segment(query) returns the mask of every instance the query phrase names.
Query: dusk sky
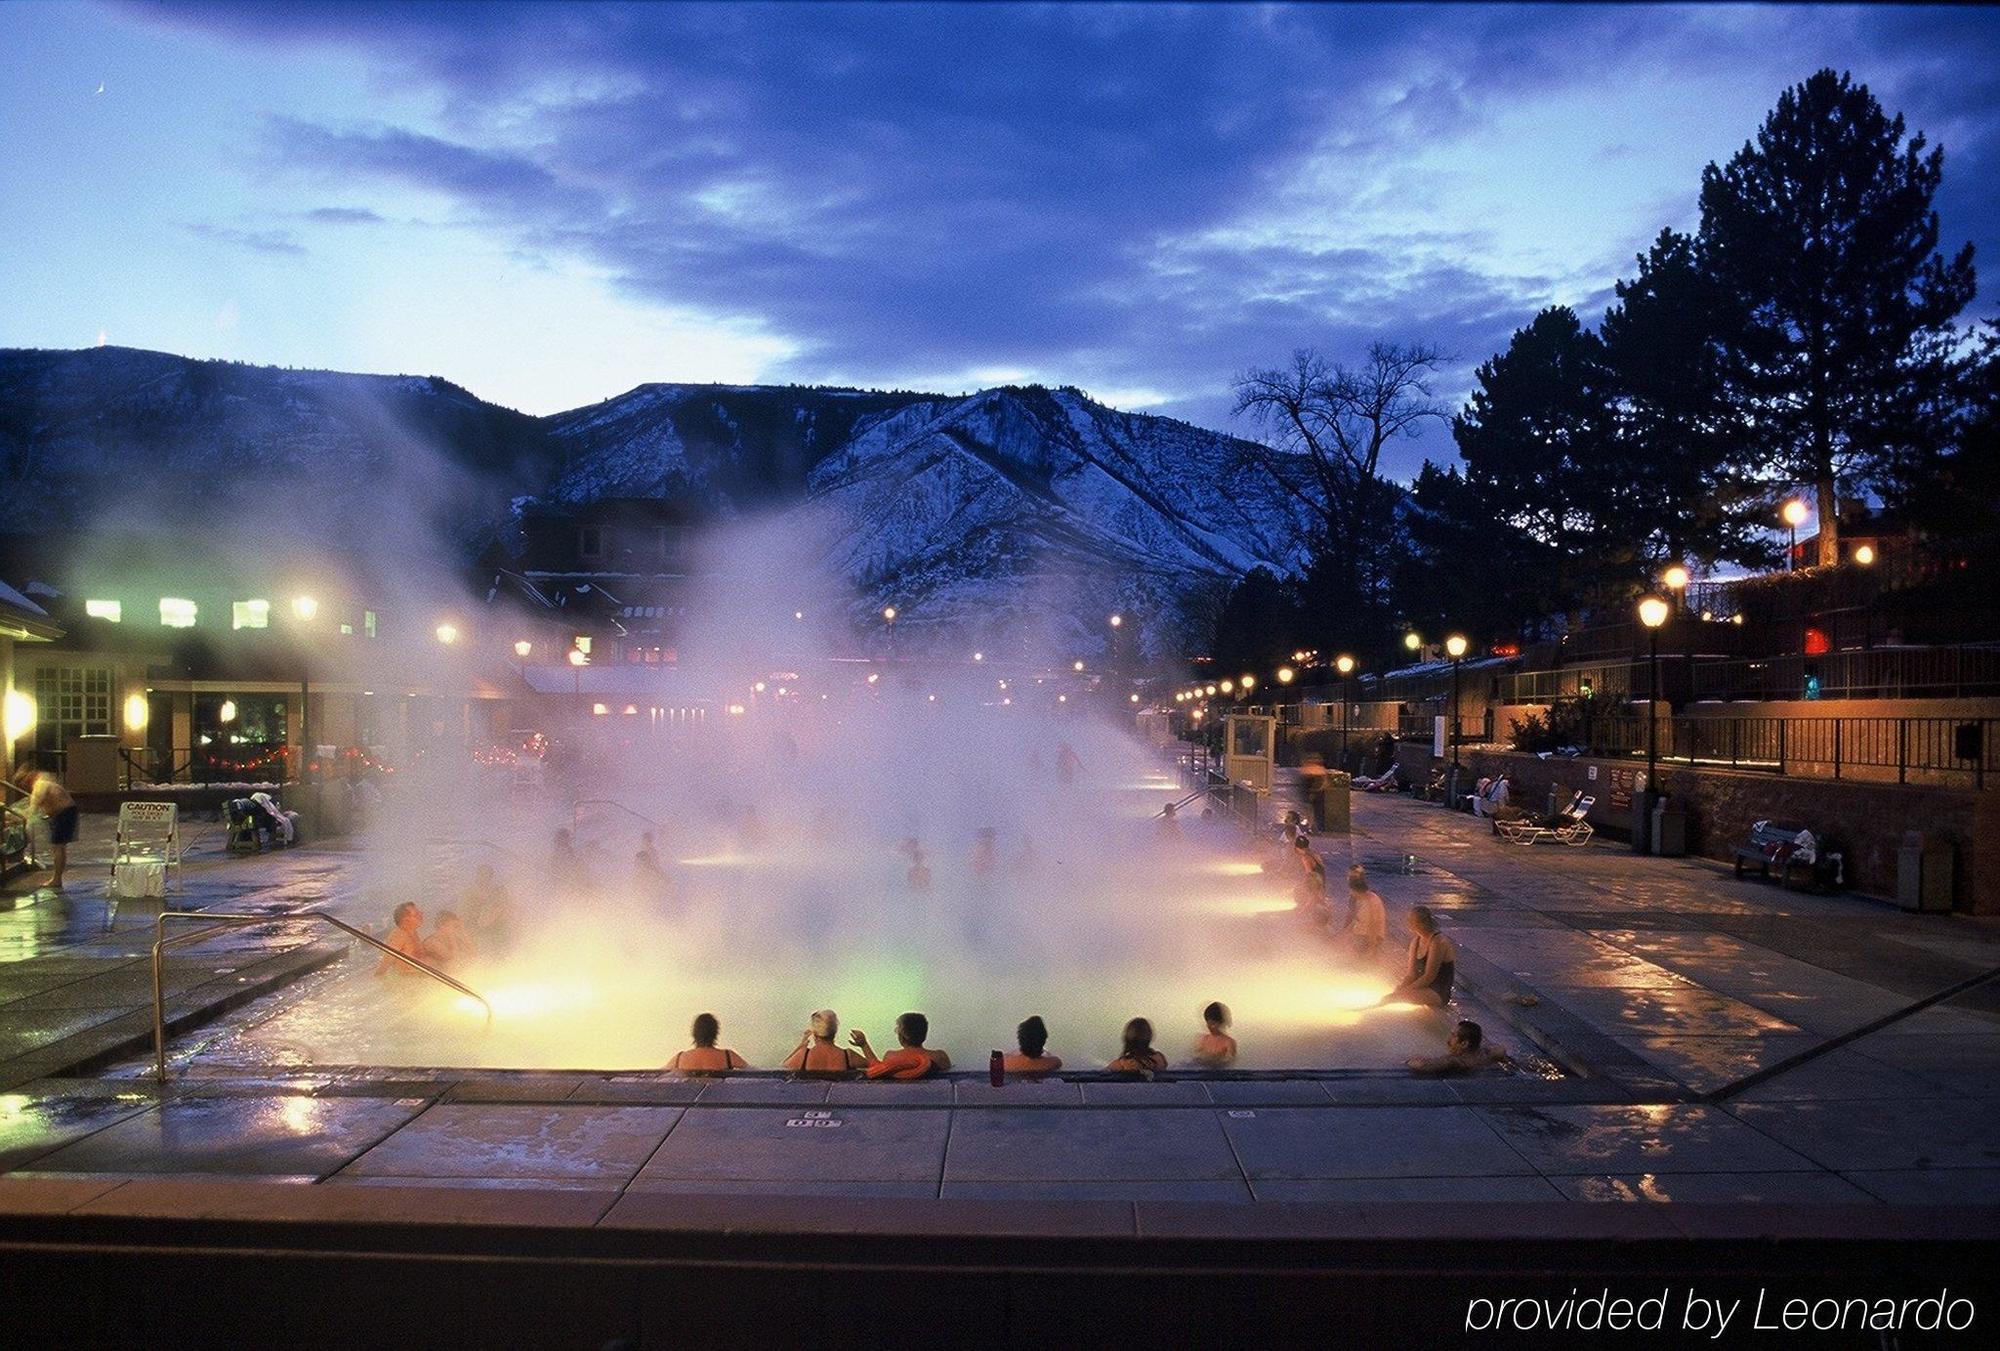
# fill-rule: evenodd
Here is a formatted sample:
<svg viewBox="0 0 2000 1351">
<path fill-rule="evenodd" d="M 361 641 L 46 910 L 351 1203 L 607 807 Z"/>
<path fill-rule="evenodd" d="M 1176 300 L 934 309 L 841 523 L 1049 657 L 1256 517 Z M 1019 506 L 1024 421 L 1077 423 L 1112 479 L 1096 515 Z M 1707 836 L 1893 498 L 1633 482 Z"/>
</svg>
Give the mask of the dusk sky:
<svg viewBox="0 0 2000 1351">
<path fill-rule="evenodd" d="M 1975 241 L 1982 271 L 2000 270 L 2000 12 L 1975 10 L 1820 8 L 858 6 L 133 5 L 0 4 L 0 346 L 83 347 L 98 341 L 264 363 L 442 375 L 491 400 L 538 414 L 593 401 L 650 380 L 837 383 L 953 391 L 1008 381 L 1079 385 L 1110 403 L 1230 429 L 1230 379 L 1306 343 L 1353 356 L 1373 337 L 1433 340 L 1458 357 L 1443 393 L 1461 397 L 1475 367 L 1544 304 L 1570 303 L 1594 323 L 1618 278 L 1661 226 L 1692 227 L 1700 170 L 1749 139 L 1781 90 L 1826 64 L 1850 71 L 1946 150 L 1945 241 Z M 1990 281 L 1972 313 L 1994 313 Z"/>
</svg>

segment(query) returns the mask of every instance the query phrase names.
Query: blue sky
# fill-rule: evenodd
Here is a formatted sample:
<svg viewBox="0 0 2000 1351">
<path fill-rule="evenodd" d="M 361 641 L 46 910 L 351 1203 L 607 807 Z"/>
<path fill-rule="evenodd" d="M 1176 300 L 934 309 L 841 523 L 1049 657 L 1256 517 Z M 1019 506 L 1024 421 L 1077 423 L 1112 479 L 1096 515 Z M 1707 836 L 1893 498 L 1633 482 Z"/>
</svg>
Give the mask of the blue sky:
<svg viewBox="0 0 2000 1351">
<path fill-rule="evenodd" d="M 1311 343 L 1342 357 L 1379 338 L 1431 340 L 1459 357 L 1442 392 L 1462 395 L 1477 365 L 1544 304 L 1572 303 L 1594 320 L 1619 275 L 1662 225 L 1692 226 L 1701 167 L 1743 144 L 1784 87 L 1824 64 L 1850 70 L 1947 150 L 1944 236 L 2000 270 L 2000 12 L 1837 7 L 865 6 L 158 5 L 0 4 L 0 346 L 128 345 L 286 365 L 440 374 L 500 403 L 539 413 L 597 400 L 650 380 L 792 381 L 953 390 L 1009 381 L 1078 384 L 1109 402 L 1228 428 L 1231 377 Z M 1441 434 L 1397 458 L 1398 473 L 1450 450 Z"/>
</svg>

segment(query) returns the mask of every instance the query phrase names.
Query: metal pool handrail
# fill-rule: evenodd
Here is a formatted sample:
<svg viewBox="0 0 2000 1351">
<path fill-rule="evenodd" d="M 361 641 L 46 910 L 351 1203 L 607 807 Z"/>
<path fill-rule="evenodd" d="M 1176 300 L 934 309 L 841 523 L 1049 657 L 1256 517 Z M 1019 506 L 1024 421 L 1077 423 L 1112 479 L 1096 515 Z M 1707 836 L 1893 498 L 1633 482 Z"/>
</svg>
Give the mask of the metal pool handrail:
<svg viewBox="0 0 2000 1351">
<path fill-rule="evenodd" d="M 167 1082 L 165 1021 L 163 987 L 163 955 L 165 948 L 195 941 L 233 928 L 310 921 L 327 923 L 477 1001 L 485 1011 L 486 1027 L 490 1030 L 494 1009 L 482 995 L 432 965 L 401 952 L 361 930 L 323 911 L 304 911 L 275 914 L 163 911 L 156 920 L 156 938 L 152 948 L 152 985 L 156 1078 L 161 1084 Z M 208 927 L 168 938 L 165 932 L 167 921 L 214 921 Z"/>
</svg>

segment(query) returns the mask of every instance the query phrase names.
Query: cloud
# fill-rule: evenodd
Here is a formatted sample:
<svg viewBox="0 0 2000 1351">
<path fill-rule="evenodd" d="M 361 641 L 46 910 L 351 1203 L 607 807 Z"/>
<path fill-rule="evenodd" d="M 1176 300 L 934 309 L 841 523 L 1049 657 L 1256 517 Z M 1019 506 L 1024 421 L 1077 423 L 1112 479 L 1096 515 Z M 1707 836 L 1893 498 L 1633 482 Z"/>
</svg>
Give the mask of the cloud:
<svg viewBox="0 0 2000 1351">
<path fill-rule="evenodd" d="M 184 226 L 187 232 L 199 238 L 259 254 L 279 256 L 304 256 L 308 251 L 294 236 L 282 230 L 247 229 L 210 222 L 191 222 Z"/>
<path fill-rule="evenodd" d="M 323 206 L 310 209 L 303 213 L 304 218 L 316 223 L 337 224 L 370 224 L 383 223 L 385 218 L 375 211 L 365 208 L 346 206 Z"/>
<path fill-rule="evenodd" d="M 1663 224 L 1690 224 L 1701 164 L 1741 145 L 1781 88 L 1825 61 L 1852 65 L 1921 124 L 1950 135 L 1946 230 L 1994 236 L 1993 69 L 2000 29 L 1987 15 L 1735 8 L 1272 7 L 191 5 L 129 12 L 241 41 L 337 52 L 438 110 L 423 121 L 354 123 L 296 113 L 269 122 L 264 150 L 319 191 L 368 183 L 439 197 L 456 222 L 494 233 L 507 255 L 581 266 L 659 312 L 773 339 L 768 378 L 900 386 L 994 369 L 1128 393 L 1196 420 L 1226 426 L 1229 378 L 1309 342 L 1343 356 L 1380 337 L 1429 339 L 1462 356 L 1454 389 L 1542 305 L 1568 302 L 1593 321 L 1618 274 Z"/>
</svg>

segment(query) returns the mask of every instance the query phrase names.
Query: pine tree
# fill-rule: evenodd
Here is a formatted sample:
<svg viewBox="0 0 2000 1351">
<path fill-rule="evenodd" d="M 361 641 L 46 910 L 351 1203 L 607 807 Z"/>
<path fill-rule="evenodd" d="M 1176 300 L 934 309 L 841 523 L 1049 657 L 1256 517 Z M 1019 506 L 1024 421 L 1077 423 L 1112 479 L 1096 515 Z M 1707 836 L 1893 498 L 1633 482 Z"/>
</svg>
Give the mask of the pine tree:
<svg viewBox="0 0 2000 1351">
<path fill-rule="evenodd" d="M 1942 150 L 1931 150 L 1849 75 L 1822 70 L 1782 96 L 1756 136 L 1724 166 L 1709 165 L 1703 175 L 1701 245 L 1734 311 L 1724 344 L 1724 373 L 1771 469 L 1791 483 L 1811 485 L 1818 501 L 1820 564 L 1838 561 L 1837 512 L 1842 492 L 1878 484 L 1893 475 L 1898 462 L 1934 446 L 1941 434 L 1939 412 L 1955 370 L 1951 326 L 1976 289 L 1970 244 L 1948 260 L 1938 253 L 1939 223 L 1932 204 L 1942 173 Z"/>
</svg>

